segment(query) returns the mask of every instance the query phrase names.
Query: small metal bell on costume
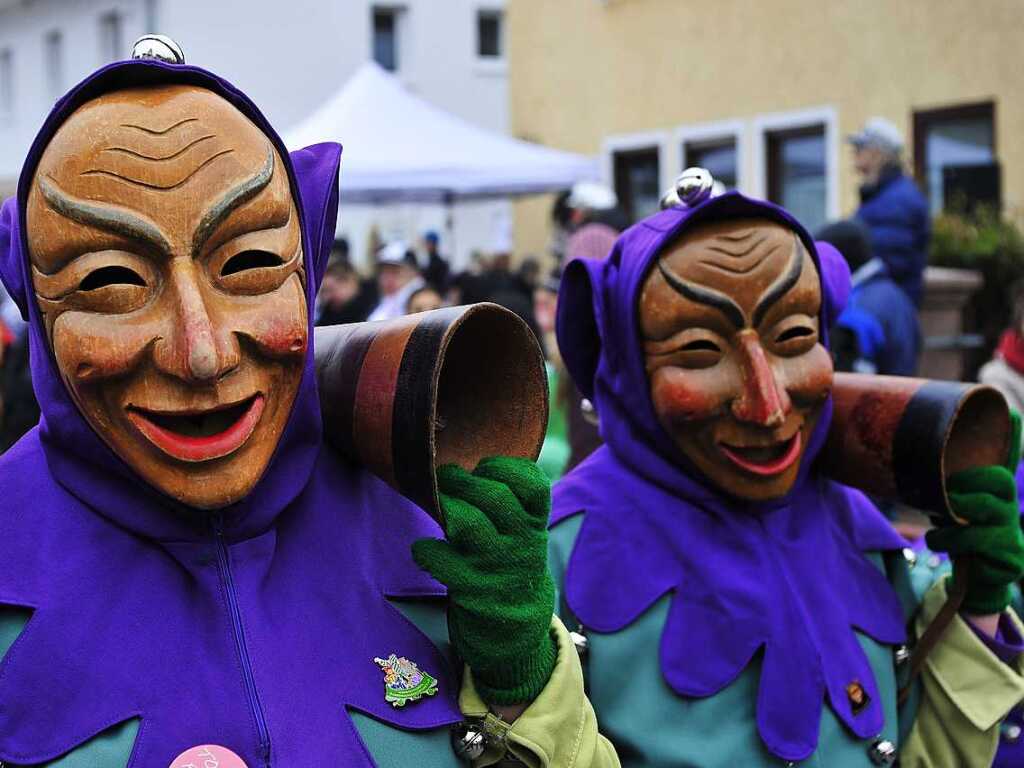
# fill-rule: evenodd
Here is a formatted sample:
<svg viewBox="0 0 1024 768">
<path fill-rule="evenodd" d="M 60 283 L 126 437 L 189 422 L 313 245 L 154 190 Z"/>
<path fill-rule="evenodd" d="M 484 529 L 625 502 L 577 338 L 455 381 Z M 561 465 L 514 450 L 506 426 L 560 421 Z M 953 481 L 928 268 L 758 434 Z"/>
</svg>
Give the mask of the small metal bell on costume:
<svg viewBox="0 0 1024 768">
<path fill-rule="evenodd" d="M 674 186 L 666 191 L 661 198 L 659 204 L 660 209 L 664 210 L 682 205 Z"/>
<path fill-rule="evenodd" d="M 585 633 L 583 626 L 579 625 L 575 631 L 570 631 L 569 636 L 578 654 L 581 659 L 585 657 L 589 649 L 589 640 Z"/>
<path fill-rule="evenodd" d="M 185 64 L 185 59 L 182 48 L 172 39 L 164 35 L 156 34 L 146 34 L 136 40 L 133 44 L 131 54 L 131 59 L 152 59 L 174 64 Z"/>
<path fill-rule="evenodd" d="M 453 751 L 457 757 L 469 761 L 479 759 L 484 753 L 488 745 L 488 737 L 482 725 L 478 723 L 470 723 L 464 722 L 453 726 L 451 738 Z"/>
<path fill-rule="evenodd" d="M 910 568 L 912 568 L 916 565 L 917 561 L 917 554 L 911 547 L 907 547 L 902 550 L 902 552 L 905 560 Z"/>
<path fill-rule="evenodd" d="M 665 193 L 661 199 L 660 204 L 662 209 L 680 206 L 693 207 L 713 196 L 714 188 L 714 179 L 712 175 L 707 169 L 699 167 L 690 167 L 683 171 L 677 179 L 672 189 Z"/>
<path fill-rule="evenodd" d="M 592 402 L 592 401 L 586 398 L 582 398 L 580 404 L 580 410 L 583 417 L 586 422 L 594 426 L 599 426 L 599 419 L 596 408 Z"/>
<path fill-rule="evenodd" d="M 901 665 L 910 659 L 911 655 L 910 649 L 905 645 L 900 645 L 895 648 L 894 653 L 894 660 L 897 665 Z"/>
<path fill-rule="evenodd" d="M 874 765 L 883 767 L 892 766 L 895 762 L 897 751 L 896 746 L 890 741 L 879 738 L 872 746 L 869 751 L 869 757 Z"/>
</svg>

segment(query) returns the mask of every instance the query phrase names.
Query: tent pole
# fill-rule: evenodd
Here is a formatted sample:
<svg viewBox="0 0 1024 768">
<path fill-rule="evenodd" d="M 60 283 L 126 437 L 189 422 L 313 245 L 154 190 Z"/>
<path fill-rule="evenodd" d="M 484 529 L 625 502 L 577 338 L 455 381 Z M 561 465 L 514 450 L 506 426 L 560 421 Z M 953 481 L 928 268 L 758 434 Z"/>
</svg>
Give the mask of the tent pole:
<svg viewBox="0 0 1024 768">
<path fill-rule="evenodd" d="M 453 266 L 457 259 L 454 213 L 454 194 L 451 192 L 445 192 L 444 197 L 446 231 L 448 242 L 449 259 Z"/>
</svg>

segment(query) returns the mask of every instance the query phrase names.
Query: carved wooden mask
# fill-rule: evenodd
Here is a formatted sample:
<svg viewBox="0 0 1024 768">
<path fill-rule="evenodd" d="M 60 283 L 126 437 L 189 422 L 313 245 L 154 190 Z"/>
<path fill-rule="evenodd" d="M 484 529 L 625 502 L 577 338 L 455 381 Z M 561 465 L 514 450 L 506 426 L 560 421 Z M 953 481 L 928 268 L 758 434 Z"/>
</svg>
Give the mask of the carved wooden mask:
<svg viewBox="0 0 1024 768">
<path fill-rule="evenodd" d="M 217 509 L 244 497 L 262 476 L 286 424 L 302 373 L 308 337 L 300 224 L 285 165 L 267 137 L 232 105 L 206 89 L 175 85 L 124 90 L 104 95 L 80 107 L 55 134 L 39 163 L 28 200 L 27 231 L 35 291 L 59 370 L 81 412 L 94 429 L 137 474 L 164 493 L 194 508 Z"/>
<path fill-rule="evenodd" d="M 806 447 L 832 383 L 831 356 L 819 341 L 819 313 L 822 297 L 817 270 L 807 250 L 792 230 L 768 220 L 747 219 L 713 223 L 687 233 L 660 257 L 644 284 L 639 307 L 645 357 L 652 400 L 658 419 L 690 462 L 718 487 L 735 496 L 756 500 L 778 498 L 793 488 Z"/>
</svg>

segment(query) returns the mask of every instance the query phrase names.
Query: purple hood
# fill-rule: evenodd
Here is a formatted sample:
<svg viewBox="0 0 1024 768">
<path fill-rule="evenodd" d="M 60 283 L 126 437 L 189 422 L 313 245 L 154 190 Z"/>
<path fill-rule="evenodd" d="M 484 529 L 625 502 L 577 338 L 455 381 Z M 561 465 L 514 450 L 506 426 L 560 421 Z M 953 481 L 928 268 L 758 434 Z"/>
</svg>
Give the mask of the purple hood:
<svg viewBox="0 0 1024 768">
<path fill-rule="evenodd" d="M 668 592 L 673 597 L 660 648 L 661 670 L 670 687 L 682 696 L 709 697 L 730 684 L 756 656 L 762 661 L 756 719 L 768 751 L 786 760 L 803 760 L 816 749 L 822 705 L 825 700 L 853 733 L 865 739 L 882 731 L 883 707 L 871 667 L 854 634 L 854 628 L 884 643 L 902 642 L 904 630 L 901 606 L 882 573 L 865 558 L 862 552 L 901 548 L 904 543 L 864 495 L 826 480 L 815 472 L 812 462 L 824 443 L 831 417 L 831 398 L 826 404 L 808 445 L 795 488 L 783 499 L 759 504 L 732 497 L 709 484 L 686 460 L 655 418 L 641 347 L 637 303 L 644 280 L 659 253 L 686 230 L 702 222 L 755 217 L 776 221 L 795 231 L 812 254 L 822 280 L 822 341 L 850 293 L 849 271 L 842 257 L 829 244 L 815 243 L 802 226 L 783 209 L 731 192 L 690 208 L 674 208 L 656 214 L 623 233 L 607 260 L 574 260 L 563 278 L 557 321 L 558 340 L 568 367 L 581 392 L 595 403 L 605 445 L 556 485 L 553 496 L 553 524 L 578 513 L 586 514 L 568 565 L 564 590 L 568 606 L 584 625 L 601 633 L 622 630 Z M 844 687 L 858 681 L 871 698 L 868 705 L 854 714 Z"/>
<path fill-rule="evenodd" d="M 0 664 L 0 761 L 34 764 L 55 758 L 116 723 L 139 717 L 140 729 L 130 766 L 163 766 L 192 745 L 215 742 L 231 748 L 254 767 L 273 753 L 276 765 L 300 765 L 313 755 L 330 764 L 372 765 L 344 709 L 354 708 L 406 729 L 430 728 L 458 720 L 457 684 L 443 655 L 387 602 L 386 596 L 441 596 L 444 590 L 411 562 L 410 542 L 438 531 L 426 515 L 373 478 L 322 448 L 320 411 L 313 366 L 312 327 L 304 372 L 289 420 L 268 468 L 250 496 L 214 515 L 183 507 L 140 480 L 96 435 L 75 407 L 58 373 L 32 293 L 25 235 L 25 203 L 36 165 L 51 136 L 78 106 L 106 92 L 136 86 L 182 82 L 207 88 L 233 104 L 265 133 L 285 160 L 302 223 L 308 304 L 311 308 L 335 233 L 340 145 L 319 144 L 290 154 L 256 107 L 235 87 L 200 68 L 149 61 L 113 63 L 91 75 L 57 103 L 31 148 L 14 198 L 0 211 L 0 277 L 29 322 L 33 382 L 42 413 L 40 424 L 0 459 L 0 603 L 32 609 L 32 620 Z M 409 657 L 439 679 L 439 695 L 398 711 L 384 702 L 382 675 L 372 658 L 393 652 Z M 252 690 L 243 685 L 245 665 L 251 666 Z M 220 547 L 211 525 L 215 519 L 222 531 Z"/>
<path fill-rule="evenodd" d="M 187 539 L 206 531 L 206 515 L 189 510 L 145 484 L 106 445 L 81 416 L 58 373 L 32 289 L 25 236 L 25 205 L 36 166 L 53 133 L 79 106 L 105 92 L 141 85 L 171 83 L 194 84 L 219 94 L 252 120 L 272 141 L 285 162 L 303 224 L 303 245 L 307 270 L 307 303 L 312 306 L 333 240 L 337 211 L 337 176 L 341 147 L 336 144 L 320 144 L 290 154 L 274 131 L 247 97 L 228 83 L 197 67 L 169 65 L 151 60 L 115 63 L 94 73 L 58 101 L 32 145 L 19 179 L 17 197 L 6 200 L 0 212 L 0 277 L 30 326 L 31 372 L 41 414 L 38 434 L 54 477 L 74 495 L 120 525 L 150 537 L 162 539 Z M 265 529 L 306 484 L 321 442 L 321 421 L 310 349 L 289 422 L 264 477 L 249 496 L 224 511 L 226 528 L 232 536 L 243 536 Z"/>
</svg>

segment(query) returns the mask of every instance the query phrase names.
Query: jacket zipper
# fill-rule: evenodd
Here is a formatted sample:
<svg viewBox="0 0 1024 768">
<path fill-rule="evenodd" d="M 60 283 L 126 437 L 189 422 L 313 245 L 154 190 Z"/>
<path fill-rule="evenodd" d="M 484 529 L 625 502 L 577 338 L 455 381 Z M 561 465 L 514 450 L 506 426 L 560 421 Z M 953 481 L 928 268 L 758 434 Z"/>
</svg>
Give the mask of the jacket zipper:
<svg viewBox="0 0 1024 768">
<path fill-rule="evenodd" d="M 242 669 L 249 707 L 257 726 L 260 756 L 266 768 L 270 768 L 270 743 L 269 732 L 257 691 L 250 658 L 244 636 L 236 592 L 229 560 L 227 545 L 224 540 L 222 515 L 213 516 L 213 526 L 217 552 L 218 570 L 226 597 L 237 652 Z"/>
</svg>

